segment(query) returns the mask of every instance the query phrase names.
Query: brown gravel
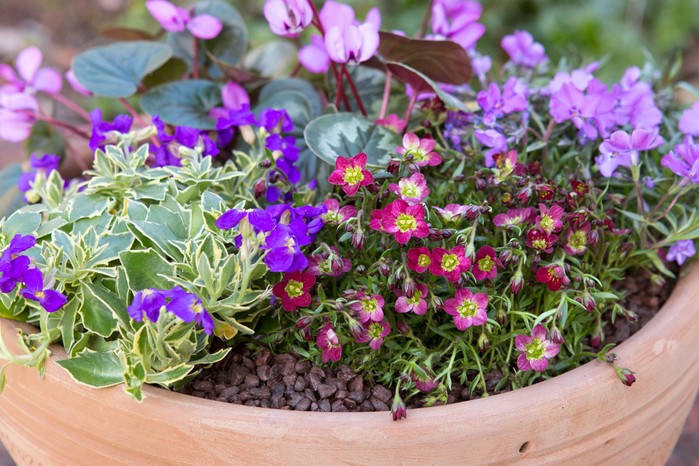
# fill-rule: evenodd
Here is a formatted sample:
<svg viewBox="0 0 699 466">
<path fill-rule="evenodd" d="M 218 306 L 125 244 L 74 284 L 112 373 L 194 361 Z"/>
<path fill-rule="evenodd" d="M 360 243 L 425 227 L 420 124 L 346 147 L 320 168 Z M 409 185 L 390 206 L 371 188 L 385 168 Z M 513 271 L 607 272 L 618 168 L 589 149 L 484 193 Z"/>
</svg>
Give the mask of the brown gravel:
<svg viewBox="0 0 699 466">
<path fill-rule="evenodd" d="M 365 380 L 345 365 L 333 368 L 328 367 L 322 368 L 292 353 L 273 355 L 265 348 L 253 353 L 249 348 L 242 346 L 229 354 L 227 358 L 201 373 L 181 392 L 202 398 L 242 405 L 302 411 L 347 412 L 388 411 L 392 402 L 394 392 L 388 387 Z M 618 317 L 613 325 L 609 323 L 611 315 L 603 316 L 607 323 L 604 328 L 606 343 L 618 343 L 628 338 L 656 314 L 672 290 L 674 283 L 668 283 L 664 286 L 653 284 L 648 274 L 639 274 L 627 278 L 619 285 L 627 290 L 625 308 L 635 313 L 639 318 L 632 322 L 622 316 Z M 472 398 L 468 389 L 455 382 L 448 392 L 447 403 L 466 401 Z M 495 387 L 502 377 L 502 373 L 496 370 L 485 374 L 487 390 L 493 395 Z M 415 396 L 407 402 L 408 408 L 416 408 L 426 404 L 426 396 Z M 479 396 L 478 389 L 473 396 Z M 506 387 L 500 391 L 510 390 Z"/>
</svg>

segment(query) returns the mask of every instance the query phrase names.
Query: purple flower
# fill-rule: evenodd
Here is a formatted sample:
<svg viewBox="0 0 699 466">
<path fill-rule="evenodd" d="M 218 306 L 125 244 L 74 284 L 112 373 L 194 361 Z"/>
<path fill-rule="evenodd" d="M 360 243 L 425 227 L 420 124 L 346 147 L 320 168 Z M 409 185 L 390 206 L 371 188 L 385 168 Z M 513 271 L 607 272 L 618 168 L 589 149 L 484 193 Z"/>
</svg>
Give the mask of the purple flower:
<svg viewBox="0 0 699 466">
<path fill-rule="evenodd" d="M 331 27 L 326 33 L 324 38 L 324 42 L 329 59 L 337 63 L 359 64 L 368 60 L 374 55 L 378 48 L 379 44 L 379 37 L 378 30 L 374 24 L 367 22 L 359 25 L 348 24 L 343 27 L 335 26 Z"/>
<path fill-rule="evenodd" d="M 21 175 L 18 181 L 18 189 L 23 192 L 28 192 L 31 188 L 31 184 L 36 179 L 36 175 L 40 172 L 47 175 L 58 168 L 61 159 L 58 155 L 49 154 L 39 157 L 34 154 L 32 154 L 30 158 L 30 165 L 34 169 Z"/>
<path fill-rule="evenodd" d="M 647 151 L 656 148 L 664 143 L 663 138 L 658 135 L 657 131 L 650 131 L 642 129 L 637 129 L 630 135 L 624 131 L 616 131 L 607 139 L 600 144 L 599 149 L 602 155 L 596 158 L 601 174 L 606 177 L 611 177 L 616 169 L 620 166 L 630 167 L 638 163 L 638 153 L 641 151 Z"/>
<path fill-rule="evenodd" d="M 493 167 L 495 164 L 494 155 L 507 152 L 508 147 L 507 145 L 507 141 L 504 135 L 494 129 L 490 129 L 486 130 L 477 130 L 473 132 L 478 142 L 489 148 L 484 154 L 486 167 Z"/>
<path fill-rule="evenodd" d="M 423 283 L 416 283 L 412 298 L 401 292 L 395 304 L 395 311 L 399 313 L 407 313 L 411 311 L 417 315 L 423 315 L 427 313 L 428 307 L 426 299 L 425 299 L 428 295 L 428 289 Z"/>
<path fill-rule="evenodd" d="M 577 89 L 582 92 L 586 90 L 589 84 L 594 78 L 593 72 L 598 68 L 599 64 L 598 62 L 593 62 L 585 67 L 585 68 L 572 70 L 570 73 L 563 71 L 557 72 L 542 93 L 546 95 L 550 95 L 558 92 L 562 88 L 563 84 L 570 83 Z"/>
<path fill-rule="evenodd" d="M 259 118 L 259 125 L 264 128 L 270 133 L 289 132 L 293 130 L 293 123 L 286 110 L 280 109 L 280 110 L 269 108 L 262 111 Z"/>
<path fill-rule="evenodd" d="M 229 110 L 223 114 L 217 116 L 217 122 L 216 129 L 220 131 L 228 129 L 232 127 L 249 126 L 257 124 L 254 114 L 250 110 L 249 104 L 244 104 L 244 102 L 238 110 Z"/>
<path fill-rule="evenodd" d="M 310 240 L 307 235 L 307 226 L 302 222 L 291 222 L 296 224 L 291 225 L 278 224 L 267 237 L 265 247 L 268 251 L 265 256 L 264 261 L 272 272 L 291 272 L 305 269 L 308 265 L 308 261 L 301 250 L 301 246 L 309 244 Z"/>
<path fill-rule="evenodd" d="M 222 103 L 226 109 L 233 110 L 238 110 L 242 109 L 244 105 L 250 105 L 250 98 L 246 90 L 239 84 L 235 82 L 228 82 L 223 88 L 221 92 Z"/>
<path fill-rule="evenodd" d="M 124 115 L 117 115 L 112 123 L 102 120 L 102 110 L 98 108 L 90 111 L 90 116 L 92 123 L 92 131 L 89 146 L 92 151 L 94 151 L 102 145 L 107 139 L 109 132 L 114 131 L 120 133 L 127 133 L 130 131 L 133 120 L 132 116 Z"/>
<path fill-rule="evenodd" d="M 309 71 L 319 74 L 326 73 L 330 66 L 330 59 L 325 48 L 325 44 L 322 36 L 315 34 L 311 36 L 311 43 L 303 47 L 299 50 L 298 57 L 300 63 Z"/>
<path fill-rule="evenodd" d="M 435 1 L 432 8 L 432 30 L 434 34 L 430 37 L 437 40 L 444 39 L 451 40 L 459 44 L 465 49 L 471 49 L 485 32 L 485 26 L 477 22 L 481 15 L 482 11 L 482 7 L 480 3 L 474 1 L 454 2 L 442 0 L 440 1 Z"/>
<path fill-rule="evenodd" d="M 157 321 L 162 307 L 166 305 L 165 297 L 163 295 L 159 290 L 153 289 L 145 289 L 135 293 L 132 303 L 127 308 L 129 314 L 132 319 L 138 322 L 141 322 L 143 318 L 143 313 L 145 313 L 147 318 L 153 322 Z"/>
<path fill-rule="evenodd" d="M 206 309 L 203 308 L 202 301 L 196 295 L 186 292 L 181 287 L 176 287 L 164 294 L 171 299 L 166 305 L 167 310 L 178 317 L 185 322 L 196 322 L 199 326 L 203 328 L 204 332 L 210 335 L 213 333 L 214 325 L 213 319 Z"/>
<path fill-rule="evenodd" d="M 0 80 L 7 81 L 7 85 L 3 86 L 2 92 L 16 92 L 33 94 L 38 91 L 45 92 L 49 94 L 57 94 L 61 91 L 62 85 L 62 79 L 59 73 L 55 70 L 48 67 L 40 68 L 43 60 L 42 52 L 37 48 L 33 46 L 22 50 L 18 55 L 16 61 L 17 75 L 13 69 L 8 64 L 0 64 Z"/>
<path fill-rule="evenodd" d="M 691 136 L 687 136 L 681 144 L 675 146 L 673 150 L 662 158 L 661 165 L 668 168 L 679 176 L 689 178 L 694 184 L 699 184 L 699 146 L 695 145 Z"/>
<path fill-rule="evenodd" d="M 16 92 L 0 92 L 0 139 L 6 140 L 12 142 L 20 142 L 25 140 L 29 137 L 34 123 L 36 119 L 33 115 L 37 113 L 39 109 L 38 103 L 35 97 L 27 94 Z"/>
<path fill-rule="evenodd" d="M 534 42 L 533 38 L 529 32 L 516 30 L 514 34 L 503 37 L 501 44 L 502 48 L 508 53 L 511 61 L 515 64 L 530 68 L 533 68 L 538 65 L 547 61 L 544 48 L 540 43 Z"/>
<path fill-rule="evenodd" d="M 35 268 L 30 268 L 23 275 L 23 279 L 25 286 L 20 292 L 25 299 L 37 301 L 47 312 L 54 312 L 62 308 L 68 301 L 67 297 L 61 293 L 51 289 L 44 289 L 43 284 L 43 276 L 39 269 Z"/>
<path fill-rule="evenodd" d="M 519 80 L 515 77 L 511 77 L 506 82 L 501 93 L 500 89 L 497 84 L 491 83 L 487 90 L 480 91 L 477 97 L 477 101 L 479 105 L 484 112 L 483 121 L 485 125 L 492 126 L 496 119 L 513 112 L 526 110 L 528 105 L 527 98 L 528 89 L 525 83 Z"/>
<path fill-rule="evenodd" d="M 146 7 L 151 14 L 161 25 L 166 31 L 175 32 L 181 32 L 188 30 L 194 37 L 207 40 L 215 38 L 221 32 L 223 25 L 219 19 L 211 15 L 205 14 L 192 16 L 191 10 L 176 6 L 165 0 L 147 0 Z"/>
<path fill-rule="evenodd" d="M 284 37 L 293 38 L 298 37 L 303 30 L 310 24 L 313 18 L 313 11 L 307 0 L 266 0 L 263 11 L 264 15 L 268 22 L 273 33 Z"/>
<path fill-rule="evenodd" d="M 90 97 L 94 95 L 91 91 L 81 84 L 75 75 L 73 70 L 71 69 L 65 73 L 65 77 L 67 82 L 68 82 L 75 92 L 87 97 Z"/>
<path fill-rule="evenodd" d="M 221 215 L 216 221 L 216 226 L 220 229 L 225 230 L 229 230 L 236 227 L 242 219 L 246 217 L 247 213 L 246 211 L 241 211 L 234 209 L 230 209 Z"/>
<path fill-rule="evenodd" d="M 596 139 L 598 135 L 597 127 L 594 124 L 597 108 L 600 103 L 601 97 L 599 94 L 587 95 L 580 91 L 572 83 L 564 83 L 558 92 L 552 94 L 550 104 L 550 112 L 557 124 L 567 120 L 571 120 L 576 128 L 580 129 L 588 139 Z"/>
<path fill-rule="evenodd" d="M 176 127 L 173 135 L 168 135 L 165 129 L 165 123 L 160 119 L 158 115 L 154 115 L 152 119 L 157 131 L 157 135 L 162 145 L 155 149 L 155 161 L 154 165 L 160 167 L 170 165 L 177 166 L 181 166 L 181 160 L 179 156 L 179 148 L 184 147 L 196 150 L 200 150 L 203 156 L 214 156 L 218 154 L 219 150 L 215 143 L 208 136 L 197 129 L 189 127 L 181 126 Z"/>
<path fill-rule="evenodd" d="M 13 262 L 24 256 L 20 256 L 21 253 L 35 246 L 36 244 L 36 238 L 30 235 L 23 236 L 18 234 L 13 237 L 8 246 L 2 253 L 0 256 L 0 274 L 11 270 Z"/>
<path fill-rule="evenodd" d="M 683 112 L 679 122 L 679 127 L 680 131 L 686 135 L 695 136 L 699 136 L 699 102 L 695 102 L 691 107 L 687 109 Z"/>
<path fill-rule="evenodd" d="M 635 129 L 641 128 L 648 129 L 656 129 L 662 122 L 662 113 L 657 107 L 654 100 L 654 93 L 651 85 L 645 82 L 640 82 L 641 70 L 635 66 L 627 69 L 619 84 L 614 85 L 612 93 L 615 99 L 615 104 L 614 113 L 616 117 L 616 125 L 621 126 L 629 124 Z"/>
<path fill-rule="evenodd" d="M 676 261 L 679 265 L 683 265 L 686 260 L 687 259 L 694 256 L 696 252 L 693 240 L 679 240 L 669 248 L 666 258 L 669 261 Z"/>
</svg>

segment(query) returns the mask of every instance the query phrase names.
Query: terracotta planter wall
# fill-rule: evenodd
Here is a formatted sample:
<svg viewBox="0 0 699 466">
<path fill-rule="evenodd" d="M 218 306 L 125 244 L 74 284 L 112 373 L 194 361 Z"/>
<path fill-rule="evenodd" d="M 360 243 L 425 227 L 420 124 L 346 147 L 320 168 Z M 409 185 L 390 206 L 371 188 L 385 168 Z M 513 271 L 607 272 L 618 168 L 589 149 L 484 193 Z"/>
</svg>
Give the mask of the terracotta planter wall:
<svg viewBox="0 0 699 466">
<path fill-rule="evenodd" d="M 387 413 L 316 413 L 285 411 L 229 405 L 150 388 L 146 390 L 147 398 L 142 404 L 130 401 L 120 388 L 94 390 L 77 385 L 54 361 L 48 362 L 45 380 L 29 369 L 10 367 L 6 391 L 0 399 L 0 437 L 18 464 L 270 464 L 473 464 L 660 465 L 668 460 L 699 387 L 699 267 L 694 267 L 689 276 L 679 282 L 669 301 L 652 322 L 616 350 L 621 365 L 635 369 L 638 382 L 631 387 L 622 386 L 610 368 L 595 361 L 559 377 L 512 393 L 452 405 L 409 411 L 407 420 L 393 423 Z M 14 348 L 15 323 L 3 320 L 1 324 L 4 339 Z M 65 352 L 54 347 L 54 357 L 62 358 Z"/>
</svg>

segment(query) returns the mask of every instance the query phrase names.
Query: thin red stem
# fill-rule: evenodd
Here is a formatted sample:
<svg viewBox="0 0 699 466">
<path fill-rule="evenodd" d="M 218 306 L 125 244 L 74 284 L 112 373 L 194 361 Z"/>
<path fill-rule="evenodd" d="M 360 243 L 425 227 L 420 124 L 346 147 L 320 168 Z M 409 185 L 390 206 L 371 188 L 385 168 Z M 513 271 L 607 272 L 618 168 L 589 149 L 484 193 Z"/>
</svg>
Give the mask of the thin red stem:
<svg viewBox="0 0 699 466">
<path fill-rule="evenodd" d="M 199 79 L 199 54 L 197 37 L 193 35 L 193 78 L 195 79 Z"/>
<path fill-rule="evenodd" d="M 360 96 L 357 89 L 347 68 L 345 63 L 340 66 L 342 71 L 346 77 L 351 90 L 359 109 L 363 116 L 367 116 L 367 114 Z"/>
<path fill-rule="evenodd" d="M 90 114 L 81 107 L 66 97 L 60 94 L 51 94 L 52 98 L 63 105 L 72 110 L 79 115 L 84 119 L 89 122 L 91 122 Z"/>
<path fill-rule="evenodd" d="M 418 96 L 418 93 L 414 90 L 409 102 L 408 108 L 406 109 L 405 118 L 404 116 L 405 128 L 407 129 L 410 121 L 410 117 Z"/>
<path fill-rule="evenodd" d="M 392 77 L 392 73 L 387 69 L 386 78 L 381 108 L 379 116 L 380 120 L 381 119 L 385 118 L 386 112 L 387 112 L 388 102 L 390 95 Z"/>
<path fill-rule="evenodd" d="M 55 119 L 51 117 L 28 111 L 26 114 L 36 119 L 37 120 L 44 121 L 53 125 L 64 128 L 85 139 L 90 139 L 90 137 L 87 133 L 71 124 L 63 121 Z"/>
<path fill-rule="evenodd" d="M 129 104 L 127 100 L 123 98 L 118 98 L 119 102 L 124 106 L 134 119 L 142 128 L 146 128 L 148 126 L 135 109 Z M 161 147 L 159 142 L 153 135 L 150 138 L 151 143 L 156 147 Z"/>
</svg>

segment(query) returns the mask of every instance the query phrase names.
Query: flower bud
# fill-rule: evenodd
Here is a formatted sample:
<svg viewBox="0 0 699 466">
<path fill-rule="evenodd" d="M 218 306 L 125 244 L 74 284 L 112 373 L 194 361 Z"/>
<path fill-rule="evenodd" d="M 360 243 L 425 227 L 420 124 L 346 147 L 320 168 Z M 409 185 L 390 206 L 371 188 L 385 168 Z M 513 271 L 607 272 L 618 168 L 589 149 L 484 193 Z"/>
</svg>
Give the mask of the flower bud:
<svg viewBox="0 0 699 466">
<path fill-rule="evenodd" d="M 297 321 L 296 326 L 297 328 L 302 329 L 307 327 L 311 324 L 312 320 L 308 317 L 306 316 L 301 318 Z"/>
<path fill-rule="evenodd" d="M 411 278 L 410 277 L 406 277 L 403 282 L 402 285 L 402 289 L 408 299 L 413 297 L 415 293 L 416 285 L 415 281 Z"/>
<path fill-rule="evenodd" d="M 392 404 L 391 411 L 393 420 L 396 421 L 407 417 L 406 405 L 398 393 L 396 393 Z"/>
<path fill-rule="evenodd" d="M 389 174 L 395 175 L 397 174 L 400 168 L 401 163 L 400 160 L 395 159 L 391 159 L 387 165 L 386 170 Z"/>
<path fill-rule="evenodd" d="M 264 180 L 259 180 L 255 183 L 254 188 L 254 194 L 256 198 L 259 198 L 265 195 L 266 189 L 266 184 Z"/>
<path fill-rule="evenodd" d="M 626 368 L 621 368 L 617 370 L 617 375 L 624 385 L 629 386 L 631 386 L 636 380 L 635 375 L 634 377 L 633 372 Z"/>
<path fill-rule="evenodd" d="M 304 340 L 309 342 L 314 341 L 314 339 L 310 326 L 308 327 L 303 328 L 305 329 L 301 329 L 301 333 L 302 337 Z"/>
<path fill-rule="evenodd" d="M 380 274 L 381 273 L 383 276 L 388 277 L 391 273 L 391 269 L 387 262 L 383 260 L 379 263 L 378 269 Z"/>
<path fill-rule="evenodd" d="M 33 189 L 29 189 L 25 194 L 25 198 L 28 203 L 33 204 L 38 202 L 42 199 L 41 198 L 37 191 Z"/>
<path fill-rule="evenodd" d="M 456 182 L 461 182 L 465 180 L 466 179 L 465 175 L 461 174 L 460 174 L 453 176 L 453 181 Z"/>
<path fill-rule="evenodd" d="M 532 189 L 528 186 L 523 188 L 518 192 L 516 196 L 519 202 L 523 204 L 527 204 L 528 203 L 530 199 L 532 194 Z"/>
<path fill-rule="evenodd" d="M 381 186 L 378 182 L 375 181 L 373 182 L 367 186 L 367 190 L 372 194 L 377 194 L 380 192 Z"/>
<path fill-rule="evenodd" d="M 484 353 L 489 347 L 489 341 L 487 337 L 485 332 L 483 332 L 479 337 L 477 342 L 479 350 Z"/>
<path fill-rule="evenodd" d="M 531 176 L 538 176 L 541 172 L 541 163 L 538 161 L 534 161 L 530 163 L 529 163 L 527 167 L 527 170 Z"/>
<path fill-rule="evenodd" d="M 557 344 L 560 345 L 565 341 L 561 332 L 557 327 L 553 327 L 553 328 L 550 333 L 552 341 Z"/>
<path fill-rule="evenodd" d="M 487 186 L 487 184 L 485 180 L 479 177 L 476 177 L 475 184 L 475 188 L 480 191 L 485 190 Z"/>
<path fill-rule="evenodd" d="M 353 336 L 356 340 L 360 340 L 364 336 L 365 330 L 363 326 L 360 322 L 355 319 L 348 317 L 346 317 L 351 332 Z"/>
<path fill-rule="evenodd" d="M 396 323 L 396 327 L 399 332 L 404 335 L 408 336 L 412 335 L 412 330 L 410 326 L 406 322 L 402 320 L 398 320 Z"/>
<path fill-rule="evenodd" d="M 593 335 L 590 342 L 591 346 L 595 348 L 599 348 L 601 345 L 603 341 L 603 336 L 599 329 L 597 329 Z"/>
<path fill-rule="evenodd" d="M 259 165 L 260 167 L 266 169 L 271 167 L 272 165 L 272 161 L 266 158 L 261 161 Z"/>
<path fill-rule="evenodd" d="M 358 265 L 354 270 L 355 270 L 355 274 L 360 275 L 364 275 L 362 274 L 366 273 L 366 266 L 362 265 Z"/>
<path fill-rule="evenodd" d="M 249 145 L 253 145 L 255 141 L 256 138 L 255 133 L 251 126 L 245 125 L 246 126 L 241 126 L 239 127 L 239 131 L 243 140 Z"/>
<path fill-rule="evenodd" d="M 517 271 L 514 275 L 510 283 L 510 287 L 513 294 L 516 294 L 520 292 L 522 288 L 523 284 L 523 276 L 520 270 L 517 270 Z"/>
<path fill-rule="evenodd" d="M 358 230 L 353 233 L 353 234 L 351 239 L 353 247 L 358 250 L 362 250 L 364 246 L 365 236 L 363 230 Z"/>
</svg>

